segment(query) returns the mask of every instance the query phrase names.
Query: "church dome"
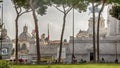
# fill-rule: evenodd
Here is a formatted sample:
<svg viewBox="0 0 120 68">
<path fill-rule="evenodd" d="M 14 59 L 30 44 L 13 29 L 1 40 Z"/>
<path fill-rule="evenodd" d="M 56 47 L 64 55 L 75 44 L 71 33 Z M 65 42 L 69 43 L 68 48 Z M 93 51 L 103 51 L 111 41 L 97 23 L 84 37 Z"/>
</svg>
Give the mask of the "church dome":
<svg viewBox="0 0 120 68">
<path fill-rule="evenodd" d="M 29 41 L 31 37 L 31 36 L 28 32 L 28 27 L 26 25 L 23 27 L 23 31 L 19 36 L 19 40 L 22 41 Z"/>
</svg>

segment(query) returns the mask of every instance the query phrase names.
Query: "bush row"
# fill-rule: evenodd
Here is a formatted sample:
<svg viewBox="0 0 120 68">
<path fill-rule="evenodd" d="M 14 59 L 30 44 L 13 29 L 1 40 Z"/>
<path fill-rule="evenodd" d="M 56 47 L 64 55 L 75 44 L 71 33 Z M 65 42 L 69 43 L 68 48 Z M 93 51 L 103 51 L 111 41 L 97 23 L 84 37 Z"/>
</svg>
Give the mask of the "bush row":
<svg viewBox="0 0 120 68">
<path fill-rule="evenodd" d="M 9 61 L 4 60 L 0 60 L 0 68 L 10 68 L 10 66 Z"/>
</svg>

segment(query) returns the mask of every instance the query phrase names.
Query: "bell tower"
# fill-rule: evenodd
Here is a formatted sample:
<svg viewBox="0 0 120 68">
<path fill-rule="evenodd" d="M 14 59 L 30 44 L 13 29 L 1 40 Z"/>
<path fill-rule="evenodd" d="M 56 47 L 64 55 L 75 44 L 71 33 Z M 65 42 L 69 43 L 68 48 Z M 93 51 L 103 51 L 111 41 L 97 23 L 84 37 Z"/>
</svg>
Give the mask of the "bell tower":
<svg viewBox="0 0 120 68">
<path fill-rule="evenodd" d="M 23 28 L 23 32 L 27 33 L 28 31 L 28 27 L 25 25 Z"/>
</svg>

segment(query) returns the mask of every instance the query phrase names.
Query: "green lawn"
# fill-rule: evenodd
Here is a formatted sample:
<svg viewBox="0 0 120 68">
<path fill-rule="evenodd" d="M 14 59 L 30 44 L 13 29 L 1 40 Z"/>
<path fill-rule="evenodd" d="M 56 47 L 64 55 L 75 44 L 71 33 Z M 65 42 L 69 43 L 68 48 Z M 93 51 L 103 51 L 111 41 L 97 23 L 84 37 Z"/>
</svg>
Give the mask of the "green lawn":
<svg viewBox="0 0 120 68">
<path fill-rule="evenodd" d="M 46 65 L 11 65 L 11 68 L 120 68 L 120 64 L 79 64 L 75 65 L 71 64 L 72 65 L 48 65 L 50 66 Z"/>
</svg>

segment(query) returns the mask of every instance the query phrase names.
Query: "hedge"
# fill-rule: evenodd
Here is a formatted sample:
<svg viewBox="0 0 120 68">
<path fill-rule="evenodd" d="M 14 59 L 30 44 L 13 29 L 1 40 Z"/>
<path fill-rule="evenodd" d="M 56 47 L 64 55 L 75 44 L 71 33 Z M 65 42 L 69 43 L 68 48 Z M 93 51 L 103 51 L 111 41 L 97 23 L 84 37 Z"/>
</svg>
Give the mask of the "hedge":
<svg viewBox="0 0 120 68">
<path fill-rule="evenodd" d="M 10 66 L 9 61 L 5 60 L 0 60 L 0 68 L 10 68 Z"/>
</svg>

